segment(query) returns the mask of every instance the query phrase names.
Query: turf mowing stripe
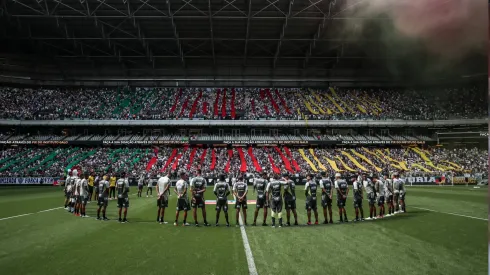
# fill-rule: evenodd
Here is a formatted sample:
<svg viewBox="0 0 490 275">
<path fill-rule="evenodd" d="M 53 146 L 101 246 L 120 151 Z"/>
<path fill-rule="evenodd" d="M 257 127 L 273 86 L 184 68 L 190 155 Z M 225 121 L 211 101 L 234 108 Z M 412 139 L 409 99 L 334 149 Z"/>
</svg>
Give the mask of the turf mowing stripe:
<svg viewBox="0 0 490 275">
<path fill-rule="evenodd" d="M 239 216 L 239 221 L 241 234 L 245 251 L 248 266 L 249 272 L 250 275 L 258 275 L 253 256 L 245 229 L 242 218 L 242 214 L 240 211 Z"/>
<path fill-rule="evenodd" d="M 488 219 L 481 218 L 470 216 L 454 213 L 447 212 L 443 212 L 429 209 L 425 208 L 417 207 L 412 206 L 412 208 L 414 208 L 428 211 L 432 212 L 445 214 L 457 216 L 469 218 L 474 219 L 486 221 L 488 221 Z"/>
<path fill-rule="evenodd" d="M 63 207 L 55 207 L 57 208 L 53 208 L 40 211 L 36 212 L 28 213 L 14 216 L 2 218 L 0 218 L 0 221 L 10 219 L 19 217 L 26 216 L 39 213 L 46 212 L 58 209 L 65 208 Z"/>
</svg>

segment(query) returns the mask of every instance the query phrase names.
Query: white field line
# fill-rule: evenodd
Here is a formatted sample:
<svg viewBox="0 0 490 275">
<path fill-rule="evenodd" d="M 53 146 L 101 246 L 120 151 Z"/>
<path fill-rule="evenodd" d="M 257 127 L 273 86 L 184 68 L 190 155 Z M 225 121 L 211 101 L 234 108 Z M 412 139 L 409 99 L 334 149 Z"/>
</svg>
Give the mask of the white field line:
<svg viewBox="0 0 490 275">
<path fill-rule="evenodd" d="M 63 207 L 55 207 L 57 208 L 53 208 L 40 211 L 29 213 L 13 216 L 2 218 L 0 218 L 0 221 L 5 220 L 21 217 L 30 215 L 40 213 L 47 212 L 55 210 L 65 208 Z"/>
<path fill-rule="evenodd" d="M 475 219 L 479 220 L 488 221 L 488 219 L 476 217 L 465 215 L 454 213 L 438 211 L 430 209 L 425 208 L 417 207 L 412 206 L 412 208 L 414 208 L 428 211 L 432 212 L 445 214 L 450 215 L 458 216 L 468 218 Z"/>
<path fill-rule="evenodd" d="M 242 219 L 242 213 L 240 213 L 239 218 L 240 229 L 242 238 L 248 266 L 249 272 L 250 275 L 258 275 L 253 256 L 248 239 Z"/>
</svg>

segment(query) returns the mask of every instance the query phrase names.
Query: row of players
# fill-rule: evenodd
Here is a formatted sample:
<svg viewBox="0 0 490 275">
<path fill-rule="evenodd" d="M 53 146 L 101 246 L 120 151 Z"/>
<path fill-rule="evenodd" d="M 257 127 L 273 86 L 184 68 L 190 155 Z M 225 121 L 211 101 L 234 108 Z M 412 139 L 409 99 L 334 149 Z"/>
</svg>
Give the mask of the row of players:
<svg viewBox="0 0 490 275">
<path fill-rule="evenodd" d="M 406 211 L 405 198 L 406 192 L 404 182 L 396 172 L 390 180 L 386 174 L 381 177 L 375 175 L 371 181 L 365 173 L 353 179 L 354 204 L 356 221 L 364 221 L 363 201 L 365 192 L 369 205 L 369 219 L 383 218 L 385 214 L 385 199 L 388 206 L 388 212 L 387 216 Z M 286 209 L 287 219 L 286 225 L 290 226 L 290 215 L 292 211 L 295 220 L 294 225 L 298 225 L 296 209 L 296 186 L 295 181 L 291 180 L 289 174 L 285 173 L 280 177 L 276 175 L 270 180 L 265 172 L 261 177 L 247 180 L 253 184 L 254 190 L 257 194 L 253 225 L 256 225 L 259 209 L 263 209 L 264 216 L 262 225 L 267 227 L 267 209 L 271 208 L 272 226 L 276 225 L 276 218 L 278 218 L 279 226 L 283 226 L 282 217 L 283 203 Z M 307 175 L 305 187 L 306 205 L 308 220 L 307 225 L 311 225 L 311 211 L 315 217 L 315 224 L 318 224 L 317 199 L 321 189 L 321 204 L 323 208 L 324 224 L 333 223 L 332 207 L 334 188 L 336 191 L 340 222 L 348 222 L 345 206 L 349 190 L 347 182 L 338 172 L 333 183 L 324 172 L 316 176 L 312 175 Z M 204 194 L 207 188 L 207 182 L 199 169 L 188 185 L 185 173 L 182 173 L 173 190 L 177 196 L 176 215 L 174 225 L 178 225 L 180 211 L 184 212 L 183 226 L 187 226 L 187 211 L 193 208 L 194 225 L 199 226 L 197 215 L 197 208 L 201 208 L 205 226 L 210 226 L 207 221 Z M 216 225 L 218 225 L 221 211 L 223 210 L 227 226 L 229 226 L 228 211 L 228 197 L 232 192 L 235 199 L 236 223 L 239 224 L 240 208 L 242 211 L 245 225 L 247 225 L 247 205 L 248 185 L 240 175 L 232 187 L 226 182 L 226 175 L 220 175 L 213 189 L 216 199 Z M 72 175 L 67 178 L 65 208 L 71 203 L 69 210 L 82 217 L 86 217 L 85 210 L 89 194 L 87 173 L 83 178 L 79 179 L 75 170 Z M 158 213 L 157 222 L 164 223 L 165 210 L 168 206 L 171 185 L 169 176 L 165 175 L 159 178 L 156 185 Z M 117 200 L 120 222 L 127 222 L 127 210 L 129 206 L 129 181 L 123 173 L 120 179 L 116 180 Z M 110 183 L 104 178 L 98 182 L 95 188 L 98 194 L 98 201 L 97 220 L 108 220 L 105 214 L 108 203 Z M 190 189 L 191 201 L 189 202 L 188 189 Z M 141 196 L 141 184 L 137 195 Z M 376 203 L 380 208 L 377 216 Z M 120 217 L 123 208 L 124 218 Z M 99 217 L 102 211 L 103 217 Z"/>
</svg>

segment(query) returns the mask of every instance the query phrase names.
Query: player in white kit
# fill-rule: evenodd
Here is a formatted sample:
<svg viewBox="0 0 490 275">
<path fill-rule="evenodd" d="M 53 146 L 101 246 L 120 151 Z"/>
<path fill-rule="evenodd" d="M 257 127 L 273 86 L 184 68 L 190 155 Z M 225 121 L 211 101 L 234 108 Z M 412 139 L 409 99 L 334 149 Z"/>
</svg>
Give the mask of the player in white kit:
<svg viewBox="0 0 490 275">
<path fill-rule="evenodd" d="M 176 182 L 176 187 L 175 185 L 174 191 L 178 197 L 177 202 L 176 212 L 176 216 L 174 224 L 176 227 L 178 224 L 178 220 L 180 211 L 184 211 L 183 227 L 184 226 L 188 226 L 190 225 L 186 222 L 187 216 L 187 212 L 189 209 L 189 205 L 187 195 L 188 184 L 187 183 L 184 179 L 186 175 L 183 171 L 181 174 L 181 178 Z"/>
<path fill-rule="evenodd" d="M 159 177 L 156 187 L 157 195 L 158 196 L 157 201 L 158 210 L 157 215 L 157 221 L 161 224 L 168 224 L 164 220 L 165 208 L 169 207 L 168 206 L 168 197 L 170 185 L 170 180 L 168 176 L 169 175 L 165 175 L 161 177 Z"/>
</svg>

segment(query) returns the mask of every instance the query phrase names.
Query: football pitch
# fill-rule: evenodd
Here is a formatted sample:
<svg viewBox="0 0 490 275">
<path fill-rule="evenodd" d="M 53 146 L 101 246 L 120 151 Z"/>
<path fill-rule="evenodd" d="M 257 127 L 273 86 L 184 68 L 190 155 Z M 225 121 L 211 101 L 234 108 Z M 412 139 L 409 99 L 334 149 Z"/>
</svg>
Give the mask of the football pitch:
<svg viewBox="0 0 490 275">
<path fill-rule="evenodd" d="M 117 214 L 116 201 L 109 201 L 108 214 L 109 221 L 95 221 L 96 203 L 87 204 L 87 218 L 76 217 L 63 209 L 63 193 L 60 187 L 1 187 L 0 192 L 0 266 L 2 274 L 171 274 L 249 274 L 248 256 L 245 252 L 241 229 L 235 227 L 235 208 L 230 204 L 230 228 L 225 227 L 224 216 L 220 218 L 221 227 L 174 227 L 176 196 L 171 196 L 165 218 L 168 224 L 162 226 L 156 222 L 157 207 L 155 198 L 136 198 L 136 187 L 131 187 L 130 205 L 127 225 L 116 222 Z M 468 187 L 407 187 L 407 212 L 379 220 L 356 223 L 275 228 L 258 226 L 245 228 L 257 274 L 391 274 L 487 274 L 488 246 L 487 236 L 488 216 L 487 188 L 475 189 Z M 300 224 L 305 224 L 306 217 L 304 193 L 299 185 L 297 205 Z M 208 220 L 212 225 L 215 221 L 214 205 L 207 205 Z M 348 219 L 354 219 L 354 212 L 351 195 L 347 201 Z M 248 224 L 252 222 L 255 205 L 248 205 Z M 338 220 L 337 207 L 333 205 L 334 220 Z M 208 189 L 206 199 L 214 198 L 212 191 Z M 319 204 L 320 222 L 324 221 L 322 211 Z M 187 221 L 193 225 L 191 210 Z M 262 210 L 257 222 L 262 223 Z M 363 209 L 368 213 L 367 202 Z M 200 210 L 197 217 L 202 222 Z"/>
</svg>

